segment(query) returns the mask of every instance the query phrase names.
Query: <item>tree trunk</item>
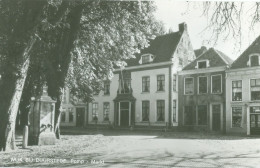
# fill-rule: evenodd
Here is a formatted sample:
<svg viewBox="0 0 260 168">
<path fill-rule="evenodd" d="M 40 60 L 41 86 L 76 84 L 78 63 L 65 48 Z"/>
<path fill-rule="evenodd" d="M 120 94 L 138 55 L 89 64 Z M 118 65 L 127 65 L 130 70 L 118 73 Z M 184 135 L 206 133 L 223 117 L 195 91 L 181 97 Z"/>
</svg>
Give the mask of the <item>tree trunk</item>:
<svg viewBox="0 0 260 168">
<path fill-rule="evenodd" d="M 62 98 L 64 93 L 63 92 L 63 88 L 59 88 L 59 92 L 56 94 L 58 94 L 57 97 L 57 101 L 55 107 L 55 134 L 57 139 L 60 139 L 60 119 L 62 108 L 61 103 L 62 105 Z"/>
<path fill-rule="evenodd" d="M 16 79 L 15 84 L 13 88 L 11 88 L 12 92 L 10 93 L 12 94 L 10 102 L 7 106 L 8 107 L 6 112 L 7 113 L 3 112 L 5 114 L 3 119 L 4 123 L 2 123 L 0 135 L 1 139 L 0 147 L 0 151 L 3 150 L 5 151 L 10 150 L 14 150 L 16 146 L 15 143 L 15 126 L 17 113 L 23 89 L 29 66 L 30 61 L 30 57 L 29 55 L 32 48 L 35 43 L 36 39 L 35 37 L 32 37 L 29 42 L 23 53 L 22 58 L 23 56 L 23 62 L 20 64 L 23 65 L 19 67 L 20 69 L 21 75 Z"/>
<path fill-rule="evenodd" d="M 77 39 L 77 35 L 80 27 L 80 22 L 82 14 L 83 8 L 80 4 L 72 9 L 68 15 L 68 21 L 70 25 L 70 29 L 69 30 L 65 29 L 60 31 L 64 31 L 60 37 L 59 44 L 55 51 L 51 54 L 49 56 L 48 60 L 46 61 L 49 71 L 47 82 L 48 86 L 48 92 L 51 97 L 56 99 L 55 112 L 55 130 L 56 138 L 60 140 L 60 122 L 61 106 L 62 102 L 63 92 L 65 88 L 65 79 L 67 75 L 68 70 L 71 58 L 70 54 L 71 50 L 74 46 L 73 44 L 76 39 Z M 54 56 L 58 57 L 57 61 L 51 62 L 51 60 L 53 61 Z"/>
</svg>

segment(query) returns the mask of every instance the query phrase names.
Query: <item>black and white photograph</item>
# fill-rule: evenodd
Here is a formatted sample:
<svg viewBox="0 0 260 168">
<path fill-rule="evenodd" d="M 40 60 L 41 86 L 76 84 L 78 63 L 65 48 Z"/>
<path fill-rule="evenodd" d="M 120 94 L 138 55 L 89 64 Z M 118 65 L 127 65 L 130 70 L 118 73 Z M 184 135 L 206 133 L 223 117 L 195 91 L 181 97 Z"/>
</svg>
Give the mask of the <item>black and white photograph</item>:
<svg viewBox="0 0 260 168">
<path fill-rule="evenodd" d="M 112 167 L 125 168 L 138 167 L 156 168 L 160 167 L 193 168 L 260 168 L 260 1 L 196 1 L 174 0 L 0 0 L 0 167 Z"/>
</svg>

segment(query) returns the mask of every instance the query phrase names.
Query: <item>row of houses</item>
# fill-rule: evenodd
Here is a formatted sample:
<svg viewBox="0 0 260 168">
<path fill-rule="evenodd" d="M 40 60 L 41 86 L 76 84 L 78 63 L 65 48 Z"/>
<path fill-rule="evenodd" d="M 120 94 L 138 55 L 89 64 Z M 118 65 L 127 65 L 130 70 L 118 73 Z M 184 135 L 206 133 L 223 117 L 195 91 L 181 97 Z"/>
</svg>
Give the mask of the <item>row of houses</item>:
<svg viewBox="0 0 260 168">
<path fill-rule="evenodd" d="M 233 62 L 230 58 L 220 51 L 213 48 L 202 47 L 197 50 L 193 50 L 185 22 L 179 25 L 179 31 L 160 36 L 150 41 L 150 46 L 144 49 L 133 59 L 127 60 L 127 67 L 115 69 L 113 78 L 109 81 L 104 81 L 104 90 L 94 96 L 94 101 L 87 104 L 71 104 L 69 100 L 69 91 L 66 92 L 61 119 L 61 126 L 83 126 L 87 127 L 93 124 L 102 125 L 112 125 L 116 127 L 164 127 L 177 129 L 192 130 L 218 131 L 223 133 L 260 134 L 260 36 Z"/>
</svg>

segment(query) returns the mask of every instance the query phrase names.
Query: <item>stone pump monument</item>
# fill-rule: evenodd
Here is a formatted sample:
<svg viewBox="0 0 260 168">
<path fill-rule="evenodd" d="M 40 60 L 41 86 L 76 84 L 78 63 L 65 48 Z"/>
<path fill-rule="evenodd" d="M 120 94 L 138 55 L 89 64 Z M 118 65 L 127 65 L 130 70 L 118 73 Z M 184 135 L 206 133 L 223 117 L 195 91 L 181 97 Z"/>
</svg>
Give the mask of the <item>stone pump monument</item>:
<svg viewBox="0 0 260 168">
<path fill-rule="evenodd" d="M 29 123 L 30 121 L 29 130 L 29 144 L 32 145 L 54 145 L 56 139 L 54 131 L 54 119 L 55 105 L 56 101 L 52 100 L 51 97 L 48 96 L 47 91 L 47 86 L 43 86 L 43 93 L 40 97 L 32 98 L 31 101 L 31 107 L 29 117 Z"/>
</svg>

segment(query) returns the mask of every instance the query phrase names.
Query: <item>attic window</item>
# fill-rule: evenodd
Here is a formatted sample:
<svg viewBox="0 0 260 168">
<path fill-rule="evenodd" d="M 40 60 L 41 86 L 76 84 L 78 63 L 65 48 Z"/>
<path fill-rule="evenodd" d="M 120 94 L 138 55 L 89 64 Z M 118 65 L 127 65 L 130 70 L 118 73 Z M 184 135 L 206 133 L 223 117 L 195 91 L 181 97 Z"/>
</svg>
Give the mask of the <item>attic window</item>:
<svg viewBox="0 0 260 168">
<path fill-rule="evenodd" d="M 141 56 L 141 60 L 139 62 L 140 64 L 144 64 L 149 63 L 153 61 L 154 57 L 152 54 L 145 54 Z"/>
<path fill-rule="evenodd" d="M 143 55 L 142 58 L 142 64 L 147 63 L 149 63 L 150 57 L 150 55 Z"/>
<path fill-rule="evenodd" d="M 251 56 L 250 57 L 250 63 L 251 67 L 255 66 L 259 66 L 259 55 L 253 55 Z"/>
<path fill-rule="evenodd" d="M 202 61 L 197 61 L 197 64 L 196 68 L 200 69 L 209 67 L 209 61 L 207 60 L 200 60 Z"/>
</svg>

